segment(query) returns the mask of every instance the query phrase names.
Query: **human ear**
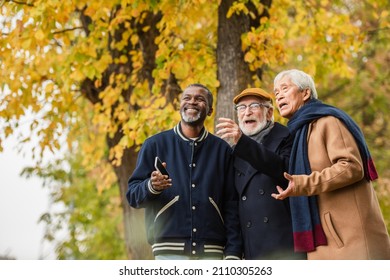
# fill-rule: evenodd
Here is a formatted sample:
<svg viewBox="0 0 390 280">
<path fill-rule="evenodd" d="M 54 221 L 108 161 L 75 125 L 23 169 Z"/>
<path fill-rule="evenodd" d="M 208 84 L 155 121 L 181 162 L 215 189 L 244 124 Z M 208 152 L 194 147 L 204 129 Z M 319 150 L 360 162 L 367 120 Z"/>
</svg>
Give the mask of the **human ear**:
<svg viewBox="0 0 390 280">
<path fill-rule="evenodd" d="M 311 90 L 308 88 L 307 88 L 303 90 L 303 99 L 305 102 L 310 99 L 311 99 Z"/>
<path fill-rule="evenodd" d="M 272 107 L 268 108 L 266 118 L 267 116 L 267 120 L 271 120 L 273 115 L 273 111 L 274 109 L 275 108 Z"/>
<path fill-rule="evenodd" d="M 211 116 L 213 111 L 213 108 L 210 106 L 208 111 L 207 114 L 209 116 Z"/>
</svg>

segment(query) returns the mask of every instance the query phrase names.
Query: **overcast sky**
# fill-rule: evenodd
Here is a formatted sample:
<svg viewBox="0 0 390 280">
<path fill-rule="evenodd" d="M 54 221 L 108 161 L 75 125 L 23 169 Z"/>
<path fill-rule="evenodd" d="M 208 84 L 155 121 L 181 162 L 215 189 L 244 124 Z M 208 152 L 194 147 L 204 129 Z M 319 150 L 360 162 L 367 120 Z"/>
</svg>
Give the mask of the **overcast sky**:
<svg viewBox="0 0 390 280">
<path fill-rule="evenodd" d="M 46 242 L 42 244 L 45 223 L 38 223 L 40 216 L 49 209 L 50 205 L 49 200 L 48 189 L 44 189 L 39 178 L 35 178 L 27 179 L 19 175 L 24 167 L 32 165 L 32 159 L 18 155 L 14 146 L 14 141 L 11 139 L 5 143 L 4 151 L 0 155 L 0 172 L 1 176 L 0 181 L 0 256 L 24 260 L 49 259 L 56 259 L 55 253 L 51 245 Z"/>
<path fill-rule="evenodd" d="M 24 167 L 32 165 L 32 158 L 24 157 L 16 153 L 15 145 L 15 139 L 11 138 L 5 143 L 1 143 L 5 146 L 3 152 L 0 152 L 0 257 L 5 257 L 14 258 L 22 260 L 49 259 L 56 259 L 52 247 L 42 244 L 44 228 L 44 224 L 38 224 L 39 217 L 48 209 L 49 205 L 48 191 L 41 187 L 42 183 L 38 178 L 26 179 L 19 176 Z M 0 30 L 7 32 L 8 30 L 3 29 L 0 24 Z M 4 19 L 0 14 L 0 23 Z M 0 123 L 0 133 L 3 133 Z M 0 102 L 2 93 L 0 90 Z"/>
</svg>

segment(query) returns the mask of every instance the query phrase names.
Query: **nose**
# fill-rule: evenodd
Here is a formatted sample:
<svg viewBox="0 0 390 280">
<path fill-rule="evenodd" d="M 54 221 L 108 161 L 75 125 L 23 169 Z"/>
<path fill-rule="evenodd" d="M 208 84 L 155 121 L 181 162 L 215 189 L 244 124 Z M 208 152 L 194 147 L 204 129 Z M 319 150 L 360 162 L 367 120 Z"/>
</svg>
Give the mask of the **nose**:
<svg viewBox="0 0 390 280">
<path fill-rule="evenodd" d="M 249 106 L 245 108 L 244 113 L 245 115 L 249 115 L 253 114 L 252 110 Z"/>
<path fill-rule="evenodd" d="M 253 113 L 250 107 L 248 106 L 244 109 L 239 111 L 238 114 L 241 115 L 249 115 Z"/>
<path fill-rule="evenodd" d="M 279 93 L 276 97 L 275 100 L 275 101 L 277 104 L 281 102 L 280 101 L 285 97 L 283 95 Z"/>
</svg>

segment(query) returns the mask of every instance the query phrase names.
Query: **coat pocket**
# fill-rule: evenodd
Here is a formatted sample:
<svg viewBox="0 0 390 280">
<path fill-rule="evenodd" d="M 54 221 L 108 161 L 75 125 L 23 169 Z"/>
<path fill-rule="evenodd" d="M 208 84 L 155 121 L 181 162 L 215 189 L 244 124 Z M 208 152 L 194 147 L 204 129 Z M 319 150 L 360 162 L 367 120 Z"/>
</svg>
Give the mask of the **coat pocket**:
<svg viewBox="0 0 390 280">
<path fill-rule="evenodd" d="M 328 229 L 332 237 L 336 243 L 339 248 L 344 247 L 344 245 L 341 239 L 337 233 L 333 225 L 330 213 L 328 212 L 327 211 L 324 215 L 325 222 Z"/>
<path fill-rule="evenodd" d="M 179 196 L 175 196 L 172 200 L 167 203 L 164 207 L 162 207 L 156 215 L 154 221 L 155 223 L 157 219 L 161 214 L 162 214 L 170 207 L 179 200 Z"/>
<path fill-rule="evenodd" d="M 215 201 L 210 197 L 209 196 L 209 200 L 210 202 L 216 210 L 223 224 L 224 224 L 224 221 L 219 208 Z"/>
</svg>

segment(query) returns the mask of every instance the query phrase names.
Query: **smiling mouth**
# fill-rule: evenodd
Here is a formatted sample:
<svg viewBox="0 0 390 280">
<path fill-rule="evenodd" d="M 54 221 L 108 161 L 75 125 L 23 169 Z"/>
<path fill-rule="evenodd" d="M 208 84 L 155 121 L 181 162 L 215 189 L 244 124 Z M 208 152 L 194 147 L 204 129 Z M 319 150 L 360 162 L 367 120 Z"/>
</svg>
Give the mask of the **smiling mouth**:
<svg viewBox="0 0 390 280">
<path fill-rule="evenodd" d="M 185 111 L 191 113 L 197 113 L 200 111 L 198 109 L 194 108 L 186 108 Z"/>
</svg>

